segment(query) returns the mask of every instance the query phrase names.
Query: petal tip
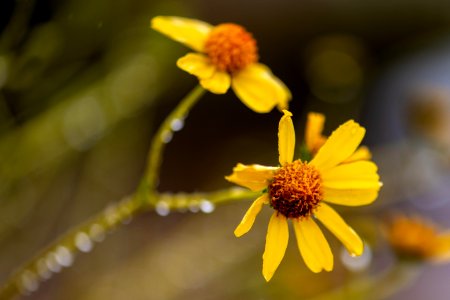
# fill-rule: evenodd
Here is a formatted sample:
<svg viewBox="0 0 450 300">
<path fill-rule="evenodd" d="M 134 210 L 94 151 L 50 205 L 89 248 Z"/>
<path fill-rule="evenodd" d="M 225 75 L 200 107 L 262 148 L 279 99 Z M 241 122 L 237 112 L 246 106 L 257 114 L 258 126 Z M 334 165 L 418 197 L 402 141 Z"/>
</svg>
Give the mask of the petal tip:
<svg viewBox="0 0 450 300">
<path fill-rule="evenodd" d="M 158 18 L 159 20 L 160 16 L 155 16 L 157 17 L 153 17 L 150 21 L 150 27 L 153 28 L 154 28 L 156 22 L 158 22 Z"/>
<path fill-rule="evenodd" d="M 286 109 L 283 109 L 282 111 L 284 114 L 284 116 L 292 117 L 293 115 L 291 112 Z"/>
<path fill-rule="evenodd" d="M 274 274 L 274 272 L 267 272 L 266 270 L 266 273 L 263 269 L 263 274 L 262 272 L 264 279 L 267 281 L 265 282 L 269 282 L 270 281 Z"/>
<path fill-rule="evenodd" d="M 240 228 L 236 228 L 234 231 L 235 238 L 236 237 L 238 238 L 244 235 L 245 233 L 240 230 L 238 229 Z"/>
<path fill-rule="evenodd" d="M 163 27 L 163 23 L 167 18 L 168 17 L 160 16 L 155 16 L 157 17 L 153 17 L 150 21 L 150 27 L 155 30 L 159 31 L 162 25 Z"/>
<path fill-rule="evenodd" d="M 350 255 L 353 256 L 357 257 L 362 255 L 364 251 L 364 245 L 362 241 L 360 239 L 360 244 L 359 244 L 352 249 L 354 251 L 350 252 Z"/>
<path fill-rule="evenodd" d="M 314 269 L 308 266 L 309 270 L 315 274 L 322 273 L 320 272 L 324 269 L 320 268 Z"/>
<path fill-rule="evenodd" d="M 324 266 L 324 270 L 327 272 L 329 272 L 333 271 L 334 267 L 334 259 L 332 255 L 332 258 L 330 262 L 329 261 L 328 266 L 326 263 Z"/>
</svg>

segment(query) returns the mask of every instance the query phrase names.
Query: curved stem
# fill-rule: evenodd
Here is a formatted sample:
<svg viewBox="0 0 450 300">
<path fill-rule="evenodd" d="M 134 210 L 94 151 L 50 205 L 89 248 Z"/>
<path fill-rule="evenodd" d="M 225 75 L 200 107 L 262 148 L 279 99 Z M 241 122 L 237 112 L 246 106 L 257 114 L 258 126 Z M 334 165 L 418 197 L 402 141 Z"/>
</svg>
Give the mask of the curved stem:
<svg viewBox="0 0 450 300">
<path fill-rule="evenodd" d="M 228 201 L 256 197 L 258 193 L 238 188 L 232 188 L 206 193 L 198 193 L 158 194 L 156 189 L 163 151 L 165 146 L 170 140 L 174 132 L 180 130 L 190 110 L 206 91 L 199 84 L 184 98 L 162 123 L 152 141 L 148 156 L 148 163 L 145 175 L 137 191 L 133 195 L 125 197 L 115 204 L 111 205 L 93 217 L 68 231 L 45 248 L 15 272 L 0 289 L 0 299 L 9 299 L 19 294 L 29 294 L 38 289 L 40 282 L 49 278 L 55 273 L 59 272 L 61 268 L 70 266 L 77 252 L 89 252 L 92 248 L 94 243 L 103 240 L 105 235 L 121 223 L 126 224 L 134 216 L 143 211 L 155 209 L 158 214 L 165 215 L 173 209 L 183 211 L 190 210 L 194 212 L 201 210 L 208 213 L 214 209 L 214 205 Z"/>
<path fill-rule="evenodd" d="M 147 169 L 143 184 L 151 198 L 149 200 L 151 204 L 155 201 L 154 194 L 155 196 L 159 171 L 161 164 L 162 153 L 166 144 L 171 140 L 174 132 L 180 129 L 183 125 L 184 120 L 191 109 L 206 91 L 199 84 L 184 98 L 181 101 L 178 105 L 165 119 L 154 136 L 149 151 Z"/>
<path fill-rule="evenodd" d="M 35 291 L 39 286 L 39 282 L 49 278 L 55 273 L 60 271 L 62 267 L 67 267 L 71 265 L 77 250 L 83 252 L 89 252 L 92 248 L 94 242 L 98 242 L 103 240 L 106 233 L 110 232 L 118 225 L 127 223 L 133 215 L 137 214 L 139 210 L 142 210 L 141 200 L 134 196 L 128 196 L 123 198 L 118 202 L 108 206 L 101 212 L 82 223 L 69 230 L 46 247 L 16 271 L 6 282 L 0 289 L 0 299 L 12 299 L 20 293 L 25 295 Z"/>
<path fill-rule="evenodd" d="M 134 195 L 125 197 L 117 203 L 110 205 L 93 217 L 69 230 L 46 247 L 17 270 L 9 278 L 0 288 L 0 299 L 11 299 L 20 294 L 30 294 L 38 289 L 40 282 L 46 280 L 63 268 L 71 265 L 77 252 L 89 252 L 93 247 L 95 242 L 99 242 L 104 239 L 105 235 L 121 224 L 127 224 L 135 215 L 155 208 L 160 215 L 167 215 L 161 213 L 161 207 L 168 213 L 172 208 L 183 212 L 188 210 L 195 211 L 202 210 L 210 213 L 216 204 L 237 200 L 255 198 L 258 194 L 248 190 L 237 188 L 231 188 L 207 193 L 195 193 L 191 194 L 181 193 L 173 194 L 165 193 L 156 195 L 156 206 L 143 206 L 142 194 L 137 193 Z"/>
</svg>

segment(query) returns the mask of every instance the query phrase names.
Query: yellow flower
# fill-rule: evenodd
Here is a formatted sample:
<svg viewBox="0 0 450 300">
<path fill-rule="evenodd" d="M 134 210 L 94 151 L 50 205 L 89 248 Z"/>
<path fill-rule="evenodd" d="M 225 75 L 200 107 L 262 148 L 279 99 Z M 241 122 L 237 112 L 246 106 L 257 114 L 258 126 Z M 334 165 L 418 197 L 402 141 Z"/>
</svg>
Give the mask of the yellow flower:
<svg viewBox="0 0 450 300">
<path fill-rule="evenodd" d="M 307 148 L 310 153 L 314 156 L 326 141 L 326 137 L 322 135 L 322 133 L 325 121 L 325 116 L 320 113 L 310 112 L 307 116 L 307 120 L 305 130 L 305 143 Z"/>
<path fill-rule="evenodd" d="M 429 260 L 439 262 L 450 261 L 450 232 L 444 233 L 438 233 L 436 230 L 435 225 L 418 217 L 408 217 L 400 215 L 395 217 L 389 225 L 385 229 L 388 241 L 394 250 L 400 257 L 421 260 Z"/>
<path fill-rule="evenodd" d="M 231 23 L 226 23 L 214 26 L 198 20 L 178 17 L 159 16 L 151 19 L 151 27 L 156 30 L 189 47 L 198 53 L 189 53 L 177 61 L 177 66 L 190 74 L 197 76 L 203 88 L 217 94 L 223 94 L 231 87 L 243 103 L 255 112 L 264 113 L 269 112 L 276 106 L 281 110 L 287 108 L 291 95 L 289 90 L 278 78 L 273 75 L 268 67 L 258 62 L 258 49 L 253 36 L 242 27 Z"/>
<path fill-rule="evenodd" d="M 321 221 L 344 245 L 352 255 L 362 255 L 363 243 L 359 236 L 345 222 L 332 207 L 324 202 L 341 205 L 358 206 L 372 203 L 376 198 L 381 185 L 375 163 L 368 161 L 357 161 L 343 164 L 341 163 L 353 154 L 363 138 L 366 130 L 352 120 L 340 126 L 327 140 L 310 162 L 294 160 L 295 134 L 291 118 L 292 114 L 284 109 L 284 114 L 279 122 L 278 143 L 280 167 L 238 164 L 231 175 L 226 177 L 227 180 L 255 191 L 263 190 L 263 194 L 253 202 L 234 232 L 238 238 L 250 230 L 264 203 L 268 204 L 275 210 L 269 222 L 265 250 L 263 257 L 263 276 L 269 282 L 284 256 L 288 241 L 288 219 L 292 220 L 300 253 L 310 270 L 317 273 L 323 270 L 329 271 L 333 270 L 333 255 L 325 238 L 315 219 Z"/>
<path fill-rule="evenodd" d="M 325 121 L 325 117 L 322 113 L 310 112 L 307 116 L 307 120 L 305 130 L 305 145 L 310 155 L 314 157 L 320 148 L 326 143 L 327 137 L 323 136 L 322 133 Z M 361 146 L 349 157 L 344 162 L 352 162 L 360 160 L 371 160 L 371 154 L 369 150 L 366 146 Z"/>
</svg>

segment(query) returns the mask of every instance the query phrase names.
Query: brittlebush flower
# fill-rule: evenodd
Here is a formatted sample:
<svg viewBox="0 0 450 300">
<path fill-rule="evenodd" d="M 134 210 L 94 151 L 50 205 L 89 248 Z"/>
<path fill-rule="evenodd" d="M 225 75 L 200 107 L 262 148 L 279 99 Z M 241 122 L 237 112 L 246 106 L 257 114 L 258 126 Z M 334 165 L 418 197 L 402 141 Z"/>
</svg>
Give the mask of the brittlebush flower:
<svg viewBox="0 0 450 300">
<path fill-rule="evenodd" d="M 281 80 L 274 76 L 268 67 L 258 62 L 258 51 L 256 42 L 252 35 L 241 26 L 231 23 L 225 23 L 214 26 L 198 20 L 178 17 L 159 16 L 151 19 L 151 27 L 156 30 L 189 47 L 197 53 L 189 53 L 177 60 L 177 66 L 190 74 L 197 76 L 203 88 L 217 94 L 223 94 L 231 87 L 242 102 L 255 112 L 263 113 L 270 112 L 276 105 L 280 110 L 287 109 L 291 95 L 288 89 Z"/>
<path fill-rule="evenodd" d="M 409 217 L 401 215 L 397 215 L 385 229 L 388 241 L 393 249 L 400 258 L 412 259 L 421 261 L 446 262 L 450 261 L 450 232 L 440 233 L 436 230 L 436 226 L 429 221 L 427 221 L 419 217 Z"/>
<path fill-rule="evenodd" d="M 307 116 L 307 120 L 305 130 L 305 144 L 306 148 L 310 155 L 310 156 L 314 157 L 320 148 L 326 143 L 327 137 L 322 134 L 325 121 L 325 117 L 323 114 L 315 112 L 310 112 Z M 360 146 L 352 155 L 345 160 L 345 162 L 351 162 L 361 160 L 370 160 L 372 156 L 370 150 L 365 146 Z"/>
<path fill-rule="evenodd" d="M 323 223 L 344 245 L 352 255 L 361 255 L 363 251 L 363 242 L 355 232 L 328 203 L 350 206 L 359 206 L 372 203 L 376 198 L 381 185 L 377 171 L 377 167 L 372 161 L 359 161 L 342 163 L 354 153 L 364 136 L 365 129 L 351 120 L 340 126 L 325 142 L 310 162 L 294 160 L 295 135 L 290 112 L 285 110 L 279 123 L 278 140 L 279 159 L 280 167 L 238 164 L 231 175 L 226 177 L 227 180 L 255 191 L 263 191 L 262 195 L 253 202 L 234 232 L 238 238 L 249 231 L 264 204 L 268 204 L 275 210 L 269 222 L 263 259 L 263 276 L 269 282 L 284 256 L 288 241 L 288 218 L 292 221 L 297 239 L 298 248 L 308 268 L 315 273 L 333 270 L 333 256 L 328 243 L 315 221 L 316 218 Z"/>
</svg>

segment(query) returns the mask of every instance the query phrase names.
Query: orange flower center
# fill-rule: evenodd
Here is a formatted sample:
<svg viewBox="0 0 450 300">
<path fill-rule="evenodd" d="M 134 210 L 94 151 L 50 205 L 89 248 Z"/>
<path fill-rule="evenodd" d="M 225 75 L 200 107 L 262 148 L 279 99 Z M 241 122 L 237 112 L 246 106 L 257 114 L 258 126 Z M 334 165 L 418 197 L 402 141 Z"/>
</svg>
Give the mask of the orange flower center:
<svg viewBox="0 0 450 300">
<path fill-rule="evenodd" d="M 318 205 L 322 198 L 323 193 L 321 188 L 322 182 L 319 172 L 315 167 L 299 160 L 297 160 L 280 168 L 275 174 L 272 181 L 268 187 L 268 191 L 270 199 L 270 205 L 276 210 L 288 218 L 293 218 L 306 217 L 310 216 Z"/>
<path fill-rule="evenodd" d="M 256 42 L 251 33 L 247 32 L 242 26 L 230 23 L 225 23 L 217 26 L 212 30 L 205 44 L 205 52 L 209 57 L 214 65 L 221 71 L 226 71 L 230 73 L 241 70 L 250 64 L 258 61 L 258 51 Z"/>
</svg>

